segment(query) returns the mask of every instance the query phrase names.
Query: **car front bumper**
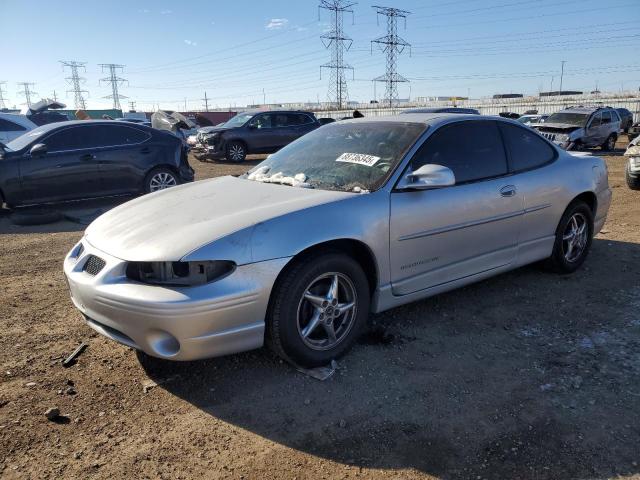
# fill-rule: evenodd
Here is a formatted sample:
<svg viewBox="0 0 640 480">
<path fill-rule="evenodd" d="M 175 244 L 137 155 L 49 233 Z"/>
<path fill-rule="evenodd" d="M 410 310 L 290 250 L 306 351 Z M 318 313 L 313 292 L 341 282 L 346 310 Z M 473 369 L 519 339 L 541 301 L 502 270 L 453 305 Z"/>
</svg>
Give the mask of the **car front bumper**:
<svg viewBox="0 0 640 480">
<path fill-rule="evenodd" d="M 125 276 L 127 262 L 94 248 L 85 238 L 81 242 L 83 249 L 78 255 L 80 243 L 71 250 L 64 261 L 64 269 L 73 303 L 80 311 L 89 326 L 105 336 L 155 357 L 174 360 L 191 360 L 225 355 L 262 347 L 264 339 L 265 316 L 272 287 L 279 273 L 289 259 L 285 258 L 239 266 L 229 275 L 217 281 L 197 287 L 167 287 L 136 282 Z M 91 256 L 99 257 L 105 263 L 95 276 L 83 270 Z"/>
</svg>

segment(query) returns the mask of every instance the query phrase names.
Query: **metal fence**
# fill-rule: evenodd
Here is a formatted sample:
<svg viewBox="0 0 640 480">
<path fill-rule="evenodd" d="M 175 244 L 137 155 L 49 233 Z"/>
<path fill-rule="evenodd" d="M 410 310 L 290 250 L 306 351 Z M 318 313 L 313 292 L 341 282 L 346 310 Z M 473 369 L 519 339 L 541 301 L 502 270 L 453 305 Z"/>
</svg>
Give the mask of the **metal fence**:
<svg viewBox="0 0 640 480">
<path fill-rule="evenodd" d="M 589 94 L 576 96 L 533 97 L 504 99 L 486 99 L 457 101 L 456 106 L 477 109 L 482 115 L 497 115 L 502 112 L 513 112 L 522 114 L 530 110 L 536 110 L 540 113 L 549 114 L 568 107 L 584 105 L 596 105 L 609 106 L 615 108 L 625 108 L 634 113 L 634 122 L 640 122 L 640 95 L 628 96 L 613 96 L 593 95 Z M 398 107 L 382 107 L 363 104 L 355 107 L 366 117 L 372 117 L 397 114 L 410 108 L 425 107 L 451 107 L 454 103 L 450 101 L 435 101 L 421 104 L 409 104 Z M 352 117 L 353 109 L 347 110 L 321 110 L 314 112 L 318 118 L 327 117 L 338 119 L 345 117 Z"/>
</svg>

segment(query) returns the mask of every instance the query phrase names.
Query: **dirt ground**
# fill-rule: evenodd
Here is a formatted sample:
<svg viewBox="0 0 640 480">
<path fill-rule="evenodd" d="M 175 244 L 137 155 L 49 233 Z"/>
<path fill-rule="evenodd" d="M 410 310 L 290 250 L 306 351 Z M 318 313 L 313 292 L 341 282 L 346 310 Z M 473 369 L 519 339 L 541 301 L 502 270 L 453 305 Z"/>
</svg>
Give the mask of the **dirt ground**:
<svg viewBox="0 0 640 480">
<path fill-rule="evenodd" d="M 126 347 L 100 337 L 82 322 L 69 298 L 62 270 L 63 256 L 82 235 L 83 226 L 68 221 L 40 227 L 15 227 L 5 214 L 0 220 L 0 476 L 4 478 L 181 478 L 296 479 L 327 478 L 564 479 L 640 478 L 640 193 L 627 189 L 623 178 L 624 156 L 606 156 L 614 197 L 605 230 L 595 238 L 587 264 L 572 276 L 556 276 L 532 266 L 373 317 L 374 327 L 339 365 L 339 371 L 325 383 L 311 379 L 278 360 L 265 349 L 228 357 L 189 363 L 152 362 Z M 246 170 L 254 161 L 241 166 L 191 161 L 199 179 Z M 63 368 L 60 360 L 85 340 L 89 346 L 71 368 Z M 58 422 L 48 421 L 43 412 L 52 407 L 59 407 L 62 417 Z"/>
</svg>

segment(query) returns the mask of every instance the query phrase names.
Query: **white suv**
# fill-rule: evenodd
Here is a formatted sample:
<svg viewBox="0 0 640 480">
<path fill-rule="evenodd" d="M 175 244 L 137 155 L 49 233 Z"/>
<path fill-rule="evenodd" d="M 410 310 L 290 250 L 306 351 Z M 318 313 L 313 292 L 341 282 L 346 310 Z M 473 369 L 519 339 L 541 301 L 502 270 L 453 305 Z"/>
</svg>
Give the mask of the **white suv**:
<svg viewBox="0 0 640 480">
<path fill-rule="evenodd" d="M 0 112 L 0 142 L 6 144 L 14 139 L 31 130 L 37 127 L 37 125 L 26 117 L 26 116 L 18 114 L 13 114 Z"/>
</svg>

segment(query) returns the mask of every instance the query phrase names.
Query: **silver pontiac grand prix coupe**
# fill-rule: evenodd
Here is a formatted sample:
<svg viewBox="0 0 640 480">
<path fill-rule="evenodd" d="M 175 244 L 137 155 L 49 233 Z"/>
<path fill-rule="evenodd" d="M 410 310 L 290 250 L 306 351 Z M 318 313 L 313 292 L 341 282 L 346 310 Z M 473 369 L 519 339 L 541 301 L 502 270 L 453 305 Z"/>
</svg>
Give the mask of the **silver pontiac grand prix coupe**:
<svg viewBox="0 0 640 480">
<path fill-rule="evenodd" d="M 94 221 L 63 263 L 73 301 L 91 327 L 107 337 L 162 359 L 187 360 L 223 355 L 261 347 L 265 342 L 284 358 L 304 366 L 319 366 L 345 353 L 364 328 L 370 312 L 379 312 L 443 292 L 543 259 L 555 272 L 571 273 L 584 262 L 594 234 L 603 227 L 611 199 L 606 164 L 599 158 L 565 152 L 532 130 L 511 120 L 473 115 L 439 114 L 407 114 L 390 117 L 357 119 L 328 124 L 291 143 L 242 176 L 214 178 L 149 194 L 115 208 Z"/>
</svg>

